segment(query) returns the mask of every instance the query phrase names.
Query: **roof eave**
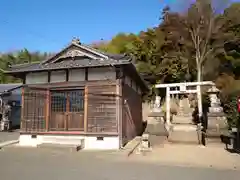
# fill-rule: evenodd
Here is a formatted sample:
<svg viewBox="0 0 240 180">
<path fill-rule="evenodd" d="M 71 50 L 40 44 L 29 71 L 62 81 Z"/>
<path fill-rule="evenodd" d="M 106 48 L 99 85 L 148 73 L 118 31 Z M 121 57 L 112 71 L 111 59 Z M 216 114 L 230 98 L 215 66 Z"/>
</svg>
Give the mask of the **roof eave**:
<svg viewBox="0 0 240 180">
<path fill-rule="evenodd" d="M 134 64 L 130 63 L 130 66 L 135 73 L 138 77 L 140 82 L 141 82 L 142 89 L 144 93 L 150 92 L 148 91 L 150 90 L 147 84 L 140 74 L 138 73 L 136 67 L 135 68 Z"/>
<path fill-rule="evenodd" d="M 93 67 L 98 67 L 113 66 L 120 66 L 118 65 L 122 66 L 120 65 L 132 64 L 129 62 L 121 62 L 123 63 L 116 64 L 112 63 L 114 64 L 109 63 L 109 64 L 94 65 L 84 66 L 77 66 L 69 67 L 53 68 L 37 69 L 26 70 L 20 71 L 22 70 L 13 71 L 15 70 L 11 71 L 3 71 L 5 75 L 6 74 L 19 74 L 23 73 L 36 72 L 44 71 L 55 70 L 72 69 L 79 69 Z"/>
</svg>

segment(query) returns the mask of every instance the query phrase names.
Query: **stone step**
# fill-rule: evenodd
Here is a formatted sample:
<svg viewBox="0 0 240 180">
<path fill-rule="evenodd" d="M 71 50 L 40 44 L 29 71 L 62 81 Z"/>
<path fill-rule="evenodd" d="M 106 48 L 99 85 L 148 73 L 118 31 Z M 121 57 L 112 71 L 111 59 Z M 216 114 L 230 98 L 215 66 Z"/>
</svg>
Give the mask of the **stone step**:
<svg viewBox="0 0 240 180">
<path fill-rule="evenodd" d="M 196 131 L 188 131 L 190 132 L 182 131 L 174 131 L 170 133 L 168 140 L 169 142 L 173 142 L 173 143 L 175 142 L 187 144 L 197 144 L 199 143 L 199 139 L 198 134 Z"/>
<path fill-rule="evenodd" d="M 173 123 L 172 126 L 172 131 L 178 131 L 193 132 L 191 131 L 196 132 L 197 128 L 197 126 L 193 124 L 179 124 Z"/>
<path fill-rule="evenodd" d="M 53 149 L 51 150 L 57 149 L 62 151 L 63 150 L 71 152 L 78 151 L 84 148 L 83 147 L 82 145 L 78 145 L 62 144 L 56 144 L 48 143 L 44 143 L 37 146 L 39 148 L 49 149 Z"/>
<path fill-rule="evenodd" d="M 146 129 L 145 128 L 145 133 L 152 135 L 164 136 L 168 136 L 166 135 L 168 134 L 165 128 L 165 125 L 163 123 L 159 123 L 153 124 L 148 123 Z"/>
<path fill-rule="evenodd" d="M 184 145 L 199 145 L 200 144 L 198 140 L 184 140 L 180 139 L 182 140 L 174 139 L 169 139 L 167 142 L 167 144 L 172 144 L 177 145 L 175 144 Z"/>
<path fill-rule="evenodd" d="M 184 124 L 188 124 L 192 123 L 192 117 L 190 116 L 174 116 L 172 122 L 173 123 Z"/>
<path fill-rule="evenodd" d="M 62 136 L 43 136 L 42 139 L 43 144 L 56 144 L 71 145 L 83 145 L 84 143 L 84 138 L 82 137 L 64 136 L 66 137 Z"/>
<path fill-rule="evenodd" d="M 196 125 L 188 124 L 173 124 L 172 129 L 172 130 L 169 135 L 168 141 L 172 143 L 176 143 L 191 144 L 197 144 L 199 143 L 199 139 Z"/>
</svg>

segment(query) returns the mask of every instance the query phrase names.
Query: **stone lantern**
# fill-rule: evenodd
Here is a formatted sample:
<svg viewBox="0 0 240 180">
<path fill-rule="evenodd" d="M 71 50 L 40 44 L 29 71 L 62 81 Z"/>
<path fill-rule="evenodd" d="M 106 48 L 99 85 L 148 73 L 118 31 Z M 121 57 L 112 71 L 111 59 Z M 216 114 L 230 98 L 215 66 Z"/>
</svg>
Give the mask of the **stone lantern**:
<svg viewBox="0 0 240 180">
<path fill-rule="evenodd" d="M 219 92 L 219 90 L 214 86 L 208 90 L 208 92 L 210 100 L 211 107 L 209 107 L 209 113 L 215 114 L 218 113 L 216 114 L 220 113 L 223 113 L 223 108 L 221 107 L 221 103 L 219 97 L 218 99 L 217 95 Z"/>
<path fill-rule="evenodd" d="M 220 100 L 217 96 L 217 95 L 219 92 L 219 90 L 214 86 L 207 91 L 210 99 L 210 105 L 208 115 L 207 132 L 209 136 L 212 135 L 219 135 L 219 136 L 227 130 L 227 123 L 225 115 L 221 106 L 221 104 Z"/>
</svg>

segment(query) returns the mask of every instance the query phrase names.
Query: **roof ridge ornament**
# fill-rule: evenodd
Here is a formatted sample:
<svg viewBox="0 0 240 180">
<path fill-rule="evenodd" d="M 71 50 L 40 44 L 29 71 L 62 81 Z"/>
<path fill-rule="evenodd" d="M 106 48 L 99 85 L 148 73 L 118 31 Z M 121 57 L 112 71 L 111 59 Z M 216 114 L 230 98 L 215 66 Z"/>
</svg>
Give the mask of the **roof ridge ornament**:
<svg viewBox="0 0 240 180">
<path fill-rule="evenodd" d="M 72 44 L 79 44 L 80 46 L 81 43 L 79 38 L 74 37 L 72 40 Z"/>
</svg>

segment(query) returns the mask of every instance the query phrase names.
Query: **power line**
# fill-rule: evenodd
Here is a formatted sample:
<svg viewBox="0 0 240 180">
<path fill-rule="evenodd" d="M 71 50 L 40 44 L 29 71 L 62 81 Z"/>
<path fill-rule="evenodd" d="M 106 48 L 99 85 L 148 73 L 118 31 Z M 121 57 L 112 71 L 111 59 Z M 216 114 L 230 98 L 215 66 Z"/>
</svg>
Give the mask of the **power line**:
<svg viewBox="0 0 240 180">
<path fill-rule="evenodd" d="M 51 41 L 49 42 L 57 44 L 59 45 L 59 43 L 52 39 L 47 38 L 41 34 L 40 34 L 29 29 L 28 30 L 24 30 L 26 33 L 26 35 L 30 35 L 29 34 L 34 37 L 36 37 L 45 41 L 47 42 Z M 5 20 L 0 20 L 0 22 L 2 22 L 6 24 L 11 24 L 11 23 Z"/>
</svg>

